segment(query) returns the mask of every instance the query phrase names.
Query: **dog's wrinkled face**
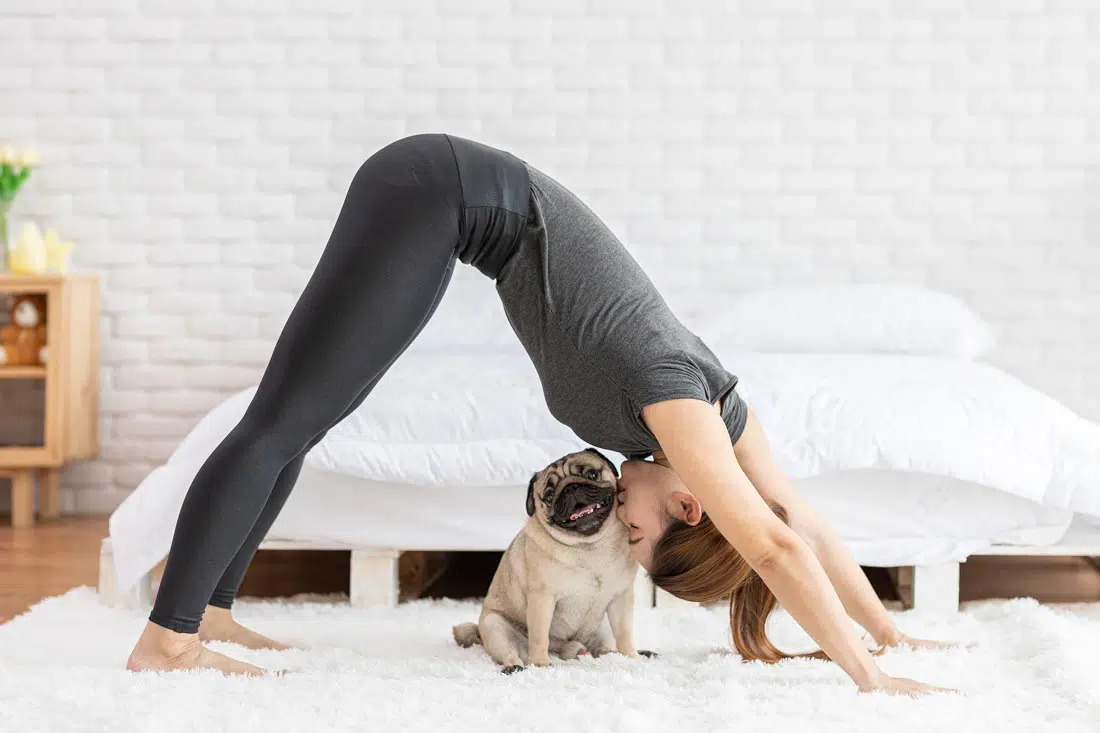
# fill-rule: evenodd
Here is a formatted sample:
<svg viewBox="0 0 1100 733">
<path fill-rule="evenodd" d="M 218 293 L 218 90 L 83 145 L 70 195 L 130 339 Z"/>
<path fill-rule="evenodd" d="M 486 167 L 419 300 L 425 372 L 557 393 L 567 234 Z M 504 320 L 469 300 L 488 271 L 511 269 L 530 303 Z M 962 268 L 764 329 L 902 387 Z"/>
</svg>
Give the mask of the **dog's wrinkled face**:
<svg viewBox="0 0 1100 733">
<path fill-rule="evenodd" d="M 527 514 L 536 517 L 555 534 L 555 530 L 584 537 L 595 535 L 604 525 L 614 508 L 618 473 L 613 463 L 595 449 L 590 448 L 564 456 L 534 475 L 528 487 L 527 498 Z"/>
</svg>

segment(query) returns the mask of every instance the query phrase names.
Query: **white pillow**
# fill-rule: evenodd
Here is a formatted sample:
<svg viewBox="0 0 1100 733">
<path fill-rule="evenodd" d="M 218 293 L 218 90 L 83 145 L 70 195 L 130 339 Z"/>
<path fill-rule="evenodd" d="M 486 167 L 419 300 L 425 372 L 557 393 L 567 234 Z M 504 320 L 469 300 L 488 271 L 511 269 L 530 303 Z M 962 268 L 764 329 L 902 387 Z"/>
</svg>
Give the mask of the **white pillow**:
<svg viewBox="0 0 1100 733">
<path fill-rule="evenodd" d="M 741 295 L 701 295 L 685 309 L 683 321 L 713 348 L 720 344 L 723 348 L 768 352 L 895 353 L 974 360 L 989 352 L 996 340 L 995 329 L 959 298 L 922 287 L 884 284 L 769 288 Z"/>
</svg>

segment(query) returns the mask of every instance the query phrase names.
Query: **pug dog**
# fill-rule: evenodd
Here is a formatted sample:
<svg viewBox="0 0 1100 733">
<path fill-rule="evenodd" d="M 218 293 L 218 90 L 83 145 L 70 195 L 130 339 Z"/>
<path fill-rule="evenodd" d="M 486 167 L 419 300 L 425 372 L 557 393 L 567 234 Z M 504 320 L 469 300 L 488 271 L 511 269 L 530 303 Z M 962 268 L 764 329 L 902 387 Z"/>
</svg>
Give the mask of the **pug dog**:
<svg viewBox="0 0 1100 733">
<path fill-rule="evenodd" d="M 566 660 L 589 654 L 595 657 L 615 651 L 629 657 L 655 656 L 650 652 L 636 650 L 633 635 L 634 585 L 638 567 L 629 550 L 627 527 L 613 515 L 616 502 L 618 471 L 600 451 L 590 448 L 566 455 L 533 475 L 527 488 L 526 509 L 529 519 L 504 553 L 485 598 L 478 623 L 461 624 L 453 628 L 454 640 L 464 648 L 480 643 L 507 675 L 522 669 L 528 664 L 549 666 L 551 652 Z"/>
</svg>

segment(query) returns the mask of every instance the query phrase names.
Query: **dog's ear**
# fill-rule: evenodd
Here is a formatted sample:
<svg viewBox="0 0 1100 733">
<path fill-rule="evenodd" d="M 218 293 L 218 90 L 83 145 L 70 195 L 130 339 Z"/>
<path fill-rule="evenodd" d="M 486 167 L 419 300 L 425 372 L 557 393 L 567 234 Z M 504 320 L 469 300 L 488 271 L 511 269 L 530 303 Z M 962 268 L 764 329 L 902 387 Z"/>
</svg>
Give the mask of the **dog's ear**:
<svg viewBox="0 0 1100 733">
<path fill-rule="evenodd" d="M 588 447 L 585 452 L 591 452 L 598 456 L 606 462 L 612 470 L 614 475 L 618 478 L 619 474 L 618 470 L 614 463 L 603 454 L 599 451 L 594 448 Z"/>
<path fill-rule="evenodd" d="M 527 488 L 526 503 L 526 509 L 528 516 L 534 516 L 536 507 L 534 493 L 535 486 L 538 476 L 537 471 L 532 477 Z"/>
</svg>

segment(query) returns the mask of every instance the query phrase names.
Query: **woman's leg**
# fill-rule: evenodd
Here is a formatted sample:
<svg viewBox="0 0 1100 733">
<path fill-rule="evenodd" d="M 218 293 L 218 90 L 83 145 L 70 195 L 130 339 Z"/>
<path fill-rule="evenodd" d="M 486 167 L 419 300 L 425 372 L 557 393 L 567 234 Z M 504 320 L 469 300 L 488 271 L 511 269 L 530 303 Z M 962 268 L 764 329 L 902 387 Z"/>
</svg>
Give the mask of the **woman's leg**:
<svg viewBox="0 0 1100 733">
<path fill-rule="evenodd" d="M 386 147 L 370 158 L 356 174 L 327 245 L 307 285 L 289 317 L 246 413 L 199 470 L 183 503 L 150 622 L 130 660 L 130 668 L 152 668 L 210 666 L 240 671 L 239 666 L 200 648 L 196 634 L 206 602 L 259 521 L 283 471 L 361 399 L 411 341 L 429 317 L 449 279 L 456 254 L 461 188 L 446 139 L 436 136 L 419 136 Z M 185 645 L 190 649 L 183 659 L 179 650 Z"/>
<path fill-rule="evenodd" d="M 307 454 L 324 436 L 319 434 L 280 472 L 268 501 L 244 543 L 219 580 L 210 599 L 200 627 L 200 636 L 205 640 L 229 641 L 251 648 L 286 648 L 282 644 L 242 627 L 233 620 L 229 612 L 255 552 L 279 514 L 297 480 Z M 409 344 L 416 338 L 435 312 L 453 273 L 453 266 L 446 274 L 435 301 L 420 326 L 410 339 Z M 335 423 L 340 422 L 353 412 L 373 389 L 381 376 L 371 381 Z"/>
<path fill-rule="evenodd" d="M 253 556 L 280 512 L 295 485 L 309 447 L 283 468 L 259 517 L 245 541 L 219 580 L 203 613 L 198 632 L 201 641 L 224 641 L 255 649 L 286 649 L 286 645 L 242 626 L 233 618 L 231 611 L 236 595 Z"/>
</svg>

